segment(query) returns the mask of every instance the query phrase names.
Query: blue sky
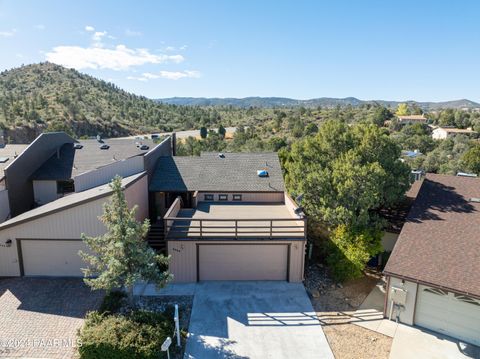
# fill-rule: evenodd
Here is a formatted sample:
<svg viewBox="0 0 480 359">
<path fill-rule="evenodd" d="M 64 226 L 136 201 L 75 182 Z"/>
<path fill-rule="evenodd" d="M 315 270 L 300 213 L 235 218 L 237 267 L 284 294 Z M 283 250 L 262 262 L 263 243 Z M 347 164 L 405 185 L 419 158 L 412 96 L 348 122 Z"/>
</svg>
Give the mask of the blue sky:
<svg viewBox="0 0 480 359">
<path fill-rule="evenodd" d="M 318 97 L 340 97 L 353 96 L 363 99 L 436 101 L 466 98 L 480 102 L 480 2 L 476 1 L 266 1 L 241 0 L 209 1 L 47 1 L 0 0 L 0 70 L 26 64 L 49 60 L 115 83 L 126 90 L 153 98 L 177 96 L 214 97 L 280 96 L 304 99 Z"/>
</svg>

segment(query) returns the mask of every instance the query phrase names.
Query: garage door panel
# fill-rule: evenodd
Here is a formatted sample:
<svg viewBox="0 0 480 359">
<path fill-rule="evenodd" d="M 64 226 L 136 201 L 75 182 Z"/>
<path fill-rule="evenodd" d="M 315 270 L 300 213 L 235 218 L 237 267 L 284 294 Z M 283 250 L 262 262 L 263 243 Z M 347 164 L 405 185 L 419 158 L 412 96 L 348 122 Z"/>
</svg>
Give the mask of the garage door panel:
<svg viewBox="0 0 480 359">
<path fill-rule="evenodd" d="M 415 313 L 415 324 L 465 341 L 476 345 L 480 345 L 480 308 L 479 301 L 472 298 L 471 303 L 465 302 L 470 297 L 461 296 L 442 291 L 447 294 L 441 295 L 432 293 L 432 288 L 420 285 L 417 297 L 417 304 Z"/>
<path fill-rule="evenodd" d="M 85 263 L 78 254 L 79 250 L 87 251 L 85 244 L 80 240 L 21 240 L 24 275 L 28 276 L 52 276 L 83 277 L 81 269 L 86 267 Z"/>
<path fill-rule="evenodd" d="M 199 245 L 198 249 L 199 271 L 199 280 L 287 280 L 288 268 L 288 245 L 281 244 L 275 245 L 258 245 L 254 244 L 242 245 L 238 244 L 234 245 L 217 244 L 215 245 Z"/>
</svg>

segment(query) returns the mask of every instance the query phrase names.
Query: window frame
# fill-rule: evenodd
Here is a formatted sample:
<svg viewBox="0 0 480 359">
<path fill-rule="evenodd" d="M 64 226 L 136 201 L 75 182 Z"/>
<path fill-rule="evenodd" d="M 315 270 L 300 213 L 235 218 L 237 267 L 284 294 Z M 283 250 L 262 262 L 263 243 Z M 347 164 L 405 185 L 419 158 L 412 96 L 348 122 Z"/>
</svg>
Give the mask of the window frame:
<svg viewBox="0 0 480 359">
<path fill-rule="evenodd" d="M 242 201 L 242 194 L 233 194 L 232 196 L 232 200 L 235 201 Z"/>
<path fill-rule="evenodd" d="M 228 201 L 228 194 L 218 194 L 218 201 Z"/>
<path fill-rule="evenodd" d="M 214 201 L 214 194 L 204 194 L 204 201 Z"/>
</svg>

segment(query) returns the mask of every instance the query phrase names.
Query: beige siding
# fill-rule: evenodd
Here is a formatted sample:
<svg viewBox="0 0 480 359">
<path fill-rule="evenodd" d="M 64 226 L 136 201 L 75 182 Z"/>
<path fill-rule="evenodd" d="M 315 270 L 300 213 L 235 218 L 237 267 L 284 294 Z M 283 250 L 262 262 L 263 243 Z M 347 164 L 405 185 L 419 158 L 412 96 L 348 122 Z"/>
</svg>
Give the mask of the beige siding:
<svg viewBox="0 0 480 359">
<path fill-rule="evenodd" d="M 86 268 L 86 265 L 78 254 L 80 250 L 84 251 L 88 250 L 82 240 L 72 241 L 48 240 L 22 240 L 21 243 L 24 268 L 24 274 L 27 276 L 55 276 L 78 277 L 82 277 L 81 268 Z"/>
<path fill-rule="evenodd" d="M 114 162 L 110 164 L 97 169 L 79 175 L 74 178 L 75 188 L 76 193 L 110 182 L 117 174 L 124 178 L 141 172 L 144 170 L 144 161 L 142 156 L 136 156 L 125 160 Z"/>
<path fill-rule="evenodd" d="M 126 200 L 130 207 L 137 205 L 138 207 L 136 214 L 136 218 L 139 222 L 149 217 L 148 210 L 149 210 L 148 201 L 148 177 L 144 176 L 125 190 L 125 196 Z"/>
<path fill-rule="evenodd" d="M 264 202 L 279 203 L 283 203 L 284 199 L 284 195 L 283 192 L 269 192 L 265 193 L 259 192 L 237 192 L 233 193 L 217 192 L 198 192 L 197 201 L 200 202 L 204 201 L 204 194 L 214 194 L 214 200 L 218 202 L 218 194 L 228 194 L 228 201 L 232 201 L 233 197 L 233 194 L 242 194 L 242 202 Z"/>
<path fill-rule="evenodd" d="M 168 241 L 168 252 L 171 256 L 170 265 L 170 270 L 174 276 L 174 282 L 197 282 L 197 255 L 196 244 L 208 243 L 211 244 L 223 244 L 227 243 L 244 244 L 248 244 L 254 246 L 255 244 L 262 245 L 262 242 L 234 240 L 236 242 L 228 241 L 182 241 Z M 279 241 L 269 240 L 268 244 L 290 244 L 290 257 L 289 280 L 292 282 L 299 282 L 303 281 L 305 241 Z"/>
<path fill-rule="evenodd" d="M 0 232 L 0 244 L 4 244 L 7 239 L 12 239 L 12 247 L 4 247 L 0 246 L 0 276 L 20 276 L 19 263 L 16 245 L 16 239 L 79 239 L 82 233 L 91 236 L 96 236 L 104 234 L 106 229 L 104 225 L 99 221 L 99 217 L 103 212 L 103 204 L 111 197 L 105 197 L 35 219 L 20 224 L 6 229 Z M 130 206 L 138 203 L 139 207 L 137 214 L 138 219 L 143 219 L 148 212 L 147 177 L 145 176 L 126 189 L 126 198 Z"/>
<path fill-rule="evenodd" d="M 406 281 L 402 281 L 400 278 L 390 277 L 390 281 L 388 291 L 388 297 L 386 309 L 386 313 L 387 319 L 390 315 L 391 303 L 390 295 L 391 297 L 391 287 L 399 287 L 407 290 L 407 296 L 406 303 L 404 308 L 398 311 L 394 309 L 392 316 L 393 321 L 399 313 L 400 322 L 410 325 L 413 325 L 416 300 L 417 290 L 417 283 Z"/>
<path fill-rule="evenodd" d="M 9 202 L 8 195 L 8 190 L 5 189 L 1 190 L 0 188 L 0 223 L 4 222 L 9 216 L 10 214 Z"/>
<path fill-rule="evenodd" d="M 381 241 L 383 249 L 388 252 L 391 252 L 393 249 L 398 239 L 399 235 L 398 233 L 385 232 L 383 236 Z"/>
<path fill-rule="evenodd" d="M 57 189 L 57 182 L 50 180 L 37 180 L 33 182 L 34 196 L 34 200 L 37 204 L 42 205 L 48 203 L 57 199 L 58 198 Z"/>
</svg>

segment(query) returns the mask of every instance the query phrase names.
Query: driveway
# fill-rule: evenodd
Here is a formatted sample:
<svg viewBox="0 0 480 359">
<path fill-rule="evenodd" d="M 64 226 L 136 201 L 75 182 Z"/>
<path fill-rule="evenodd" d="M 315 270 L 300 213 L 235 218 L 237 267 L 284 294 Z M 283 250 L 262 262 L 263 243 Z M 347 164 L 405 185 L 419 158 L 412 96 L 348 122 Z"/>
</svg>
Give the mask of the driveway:
<svg viewBox="0 0 480 359">
<path fill-rule="evenodd" d="M 190 335 L 187 343 L 185 358 L 214 358 L 278 358 L 334 358 L 303 285 L 299 283 L 253 281 L 251 282 L 204 282 L 197 284 L 190 321 L 189 331 Z"/>
<path fill-rule="evenodd" d="M 85 285 L 81 279 L 51 279 L 29 278 L 0 279 L 0 357 L 59 358 L 70 358 L 75 355 L 76 337 L 77 329 L 81 327 L 86 312 L 97 308 L 103 298 L 103 293 L 97 291 L 93 292 Z"/>
</svg>

